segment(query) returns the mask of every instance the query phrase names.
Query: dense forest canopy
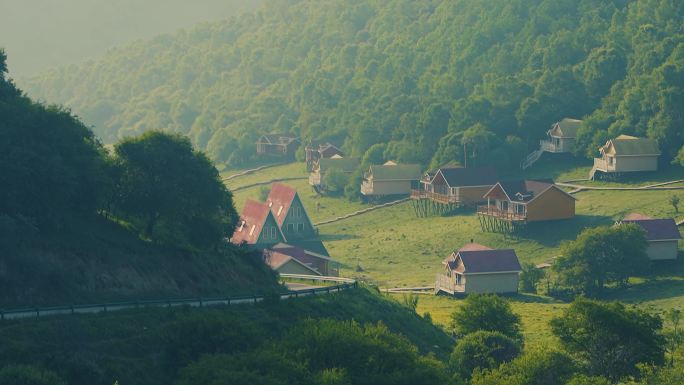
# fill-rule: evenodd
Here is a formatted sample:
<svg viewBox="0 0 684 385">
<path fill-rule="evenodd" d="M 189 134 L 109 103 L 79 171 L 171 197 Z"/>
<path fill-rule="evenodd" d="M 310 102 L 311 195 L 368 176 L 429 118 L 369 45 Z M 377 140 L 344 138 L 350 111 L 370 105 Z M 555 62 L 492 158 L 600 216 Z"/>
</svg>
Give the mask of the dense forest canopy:
<svg viewBox="0 0 684 385">
<path fill-rule="evenodd" d="M 195 145 L 206 150 L 211 158 L 236 165 L 252 159 L 256 137 L 267 132 L 292 132 L 307 139 L 330 140 L 342 144 L 349 155 L 362 156 L 376 143 L 387 143 L 383 157 L 435 166 L 452 160 L 463 162 L 465 150 L 469 164 L 516 164 L 554 122 L 566 117 L 585 119 L 579 133 L 577 155 L 591 157 L 607 138 L 623 133 L 658 139 L 666 161 L 670 161 L 684 144 L 684 22 L 684 3 L 677 0 L 404 0 L 386 1 L 368 0 L 266 1 L 258 12 L 233 21 L 209 24 L 111 51 L 100 60 L 48 73 L 24 85 L 33 96 L 64 103 L 78 113 L 107 143 L 154 128 L 188 134 Z"/>
<path fill-rule="evenodd" d="M 84 59 L 102 55 L 110 48 L 137 39 L 148 38 L 206 21 L 215 21 L 254 9 L 258 6 L 260 0 L 115 0 L 3 0 L 0 15 L 0 47 L 4 47 L 10 56 L 9 65 L 12 75 L 16 77 L 33 76 L 40 72 L 57 66 L 80 63 Z"/>
</svg>

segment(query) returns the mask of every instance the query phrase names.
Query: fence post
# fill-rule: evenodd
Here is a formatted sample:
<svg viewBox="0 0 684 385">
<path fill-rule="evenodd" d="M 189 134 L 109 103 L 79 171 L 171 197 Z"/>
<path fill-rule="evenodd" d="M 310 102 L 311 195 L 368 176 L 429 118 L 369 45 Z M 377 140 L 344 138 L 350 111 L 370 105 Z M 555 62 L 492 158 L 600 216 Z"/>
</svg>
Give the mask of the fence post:
<svg viewBox="0 0 684 385">
<path fill-rule="evenodd" d="M 228 306 L 232 305 L 231 304 L 231 298 L 229 297 L 228 296 L 227 301 Z"/>
<path fill-rule="evenodd" d="M 36 310 L 36 315 L 39 319 L 40 315 L 40 309 L 38 308 L 34 309 Z"/>
<path fill-rule="evenodd" d="M 103 309 L 106 314 L 107 310 L 107 304 L 105 304 L 107 303 L 103 304 Z"/>
<path fill-rule="evenodd" d="M 330 291 L 330 287 L 328 287 L 330 286 L 326 287 L 326 291 L 329 295 Z"/>
<path fill-rule="evenodd" d="M 203 307 L 203 301 L 201 297 L 199 299 L 199 307 Z"/>
<path fill-rule="evenodd" d="M 254 304 L 258 303 L 257 302 L 257 296 L 255 295 L 253 296 Z"/>
<path fill-rule="evenodd" d="M 0 320 L 4 320 L 5 318 L 4 314 L 4 310 L 0 310 Z"/>
<path fill-rule="evenodd" d="M 71 313 L 72 315 L 75 314 L 75 310 L 74 305 L 71 305 Z"/>
</svg>

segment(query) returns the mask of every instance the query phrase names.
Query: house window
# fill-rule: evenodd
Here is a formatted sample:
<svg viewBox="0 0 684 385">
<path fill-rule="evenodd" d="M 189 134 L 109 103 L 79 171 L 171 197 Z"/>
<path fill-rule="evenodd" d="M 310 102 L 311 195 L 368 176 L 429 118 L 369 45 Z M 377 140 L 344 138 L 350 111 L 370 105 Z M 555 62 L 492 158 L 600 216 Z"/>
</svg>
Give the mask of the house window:
<svg viewBox="0 0 684 385">
<path fill-rule="evenodd" d="M 294 231 L 294 224 L 290 223 L 288 223 L 287 226 L 287 231 L 290 233 Z"/>
<path fill-rule="evenodd" d="M 276 229 L 275 227 L 271 227 L 270 230 L 271 234 L 271 238 L 274 239 L 276 238 Z"/>
<path fill-rule="evenodd" d="M 461 285 L 462 283 L 462 275 L 460 274 L 456 274 L 456 283 L 457 285 Z"/>
<path fill-rule="evenodd" d="M 501 211 L 507 211 L 508 209 L 508 201 L 499 201 L 499 203 L 500 207 L 499 207 Z"/>
<path fill-rule="evenodd" d="M 523 205 L 516 205 L 516 213 L 520 215 L 524 215 L 525 210 L 525 206 Z"/>
<path fill-rule="evenodd" d="M 608 157 L 608 164 L 612 166 L 614 162 L 614 158 L 612 157 Z"/>
<path fill-rule="evenodd" d="M 304 231 L 304 225 L 303 223 L 299 223 L 297 226 L 298 230 L 299 233 L 300 231 L 300 233 Z"/>
</svg>

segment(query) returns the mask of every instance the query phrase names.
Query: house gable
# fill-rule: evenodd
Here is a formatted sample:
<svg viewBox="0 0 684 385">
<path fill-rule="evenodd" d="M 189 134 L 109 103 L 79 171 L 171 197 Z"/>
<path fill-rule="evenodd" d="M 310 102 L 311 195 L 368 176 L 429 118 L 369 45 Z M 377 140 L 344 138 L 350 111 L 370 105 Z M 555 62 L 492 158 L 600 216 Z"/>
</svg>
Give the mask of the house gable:
<svg viewBox="0 0 684 385">
<path fill-rule="evenodd" d="M 484 196 L 485 199 L 489 199 L 500 200 L 510 201 L 511 200 L 508 196 L 503 188 L 500 183 L 498 183 L 488 191 Z"/>
<path fill-rule="evenodd" d="M 291 203 L 283 221 L 281 227 L 286 236 L 292 238 L 309 238 L 314 237 L 317 235 L 314 227 L 297 193 L 295 195 Z"/>
<path fill-rule="evenodd" d="M 257 239 L 256 244 L 273 244 L 282 243 L 287 241 L 283 233 L 280 229 L 276 221 L 271 212 L 269 212 L 259 234 Z"/>
<path fill-rule="evenodd" d="M 575 207 L 576 199 L 559 188 L 553 185 L 535 197 L 531 201 L 527 203 L 527 209 L 526 220 L 531 221 L 553 220 L 574 218 L 575 214 Z"/>
</svg>

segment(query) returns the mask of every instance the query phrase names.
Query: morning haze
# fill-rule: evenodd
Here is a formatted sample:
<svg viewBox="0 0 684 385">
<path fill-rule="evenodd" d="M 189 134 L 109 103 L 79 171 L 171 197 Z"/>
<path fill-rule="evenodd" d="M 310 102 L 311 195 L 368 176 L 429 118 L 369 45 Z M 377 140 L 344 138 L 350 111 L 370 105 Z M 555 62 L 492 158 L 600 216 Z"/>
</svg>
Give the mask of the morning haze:
<svg viewBox="0 0 684 385">
<path fill-rule="evenodd" d="M 9 73 L 13 78 L 29 77 L 53 67 L 79 63 L 86 59 L 94 58 L 104 53 L 111 47 L 192 26 L 200 22 L 224 19 L 257 7 L 260 0 L 94 0 L 3 0 L 0 9 L 0 47 L 4 48 L 8 56 Z"/>
</svg>

